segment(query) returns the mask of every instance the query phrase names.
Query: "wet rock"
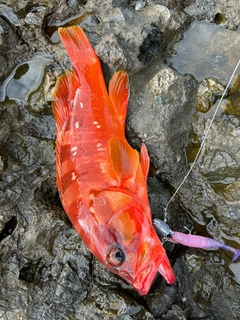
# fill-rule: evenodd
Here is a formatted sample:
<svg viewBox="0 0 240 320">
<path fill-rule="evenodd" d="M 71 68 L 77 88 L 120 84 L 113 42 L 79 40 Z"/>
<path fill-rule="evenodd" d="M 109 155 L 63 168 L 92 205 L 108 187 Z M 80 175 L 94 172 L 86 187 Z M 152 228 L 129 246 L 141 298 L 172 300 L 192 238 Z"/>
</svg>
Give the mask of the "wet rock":
<svg viewBox="0 0 240 320">
<path fill-rule="evenodd" d="M 189 131 L 190 119 L 194 112 L 194 97 L 193 93 L 197 87 L 190 77 L 182 77 L 166 66 L 162 65 L 162 67 L 155 75 L 151 77 L 149 83 L 145 74 L 145 79 L 141 81 L 139 75 L 137 80 L 141 86 L 139 92 L 137 86 L 132 91 L 132 99 L 134 99 L 134 107 L 130 108 L 129 112 L 128 123 L 129 126 L 141 140 L 145 142 L 153 164 L 159 170 L 158 172 L 163 178 L 166 172 L 171 173 L 172 176 L 176 176 L 180 169 L 184 160 L 184 144 Z M 173 160 L 168 161 L 169 157 Z"/>
<path fill-rule="evenodd" d="M 176 320 L 183 320 L 187 319 L 186 314 L 185 316 L 185 312 L 183 312 L 181 308 L 177 305 L 173 305 L 171 309 L 171 310 L 168 311 L 164 318 L 166 319 L 173 320 L 173 319 Z"/>
<path fill-rule="evenodd" d="M 1 17 L 1 12 L 0 14 L 0 50 L 1 48 L 0 60 L 1 66 L 5 66 L 1 68 L 0 69 L 0 81 L 1 81 L 12 71 L 11 69 L 18 63 L 19 55 L 21 55 L 24 59 L 27 55 L 29 51 L 28 47 L 26 46 L 16 34 L 13 26 L 12 26 L 8 23 Z M 14 46 L 11 44 L 15 44 Z"/>
<path fill-rule="evenodd" d="M 223 0 L 216 0 L 212 1 L 206 0 L 199 0 L 194 3 L 189 5 L 189 7 L 184 10 L 190 14 L 195 16 L 197 19 L 201 20 L 206 19 L 212 22 L 220 23 L 232 29 L 236 29 L 239 24 L 239 4 L 237 0 L 231 1 L 231 5 L 229 5 Z"/>
<path fill-rule="evenodd" d="M 87 318 L 94 319 L 94 318 L 103 319 L 110 319 L 117 318 L 122 320 L 127 319 L 135 319 L 152 320 L 154 319 L 153 315 L 137 302 L 130 298 L 118 292 L 111 292 L 104 290 L 99 290 L 98 286 L 93 286 L 91 293 L 85 303 L 76 310 L 75 319 L 79 319 L 79 320 Z M 88 306 L 91 305 L 91 308 Z"/>
<path fill-rule="evenodd" d="M 157 284 L 154 285 L 155 289 L 153 293 L 152 294 L 150 293 L 146 298 L 146 300 L 148 307 L 155 317 L 159 317 L 164 315 L 171 307 L 174 303 L 176 296 L 176 291 L 177 293 L 176 287 L 172 286 L 169 286 L 163 283 L 163 281 L 159 281 L 157 286 Z"/>
<path fill-rule="evenodd" d="M 190 273 L 189 277 L 183 276 L 179 276 L 180 281 L 178 282 L 179 288 L 179 297 L 184 300 L 185 309 L 189 304 L 191 311 L 191 317 L 203 317 L 207 315 L 214 318 L 217 314 L 222 320 L 225 317 L 229 317 L 230 319 L 234 319 L 233 314 L 228 310 L 226 304 L 226 300 L 223 300 L 222 304 L 215 309 L 214 305 L 219 296 L 224 295 L 224 290 L 228 287 L 227 291 L 229 292 L 236 291 L 233 295 L 238 295 L 237 291 L 240 289 L 235 286 L 232 286 L 229 278 L 229 274 L 225 272 L 223 260 L 219 259 L 219 257 L 210 254 L 210 258 L 205 255 L 202 257 L 191 254 L 191 256 L 187 255 L 185 257 Z M 236 296 L 233 299 L 233 304 L 236 304 Z M 214 273 L 210 272 L 212 267 L 214 269 Z M 197 300 L 197 306 L 196 303 L 196 296 Z"/>
<path fill-rule="evenodd" d="M 16 26 L 21 26 L 22 22 L 13 11 L 11 7 L 4 4 L 1 4 L 0 7 L 0 13 L 1 17 L 3 17 L 13 26 L 18 27 Z"/>
<path fill-rule="evenodd" d="M 224 90 L 224 89 L 223 85 L 213 78 L 210 78 L 203 80 L 198 89 L 198 111 L 203 112 L 207 112 L 216 100 L 216 98 L 221 96 L 223 94 Z"/>
<path fill-rule="evenodd" d="M 151 176 L 148 182 L 150 200 L 154 217 L 164 218 L 164 210 L 171 194 L 166 187 L 173 191 L 178 187 L 187 171 L 192 160 L 188 157 L 187 146 L 194 155 L 198 149 L 222 91 L 222 83 L 217 74 L 214 80 L 207 77 L 207 88 L 203 89 L 192 76 L 179 74 L 166 63 L 172 53 L 174 42 L 181 39 L 183 31 L 194 18 L 222 19 L 220 23 L 233 28 L 238 24 L 239 3 L 233 1 L 234 7 L 229 6 L 223 1 L 200 2 L 188 1 L 147 1 L 145 7 L 137 12 L 131 1 L 100 1 L 97 7 L 95 1 L 67 1 L 43 0 L 40 5 L 37 1 L 18 1 L 6 0 L 0 6 L 0 66 L 0 76 L 1 84 L 16 68 L 31 60 L 35 53 L 42 53 L 53 58 L 42 72 L 38 85 L 33 91 L 29 80 L 23 99 L 4 99 L 0 104 L 0 271 L 0 319 L 7 319 L 135 319 L 200 319 L 237 320 L 240 316 L 239 304 L 240 294 L 239 262 L 231 263 L 232 254 L 221 250 L 204 252 L 198 249 L 190 249 L 167 242 L 164 245 L 174 267 L 177 283 L 169 287 L 159 275 L 147 296 L 142 298 L 120 278 L 111 273 L 91 255 L 69 222 L 59 200 L 55 179 L 55 127 L 51 104 L 51 94 L 57 78 L 71 65 L 61 43 L 53 44 L 45 34 L 44 23 L 50 13 L 52 20 L 47 21 L 58 27 L 67 22 L 81 24 L 100 57 L 110 73 L 122 68 L 127 69 L 130 76 L 131 95 L 126 129 L 130 143 L 138 149 L 143 141 L 148 149 L 152 163 Z M 239 246 L 239 147 L 238 90 L 237 84 L 226 97 L 215 120 L 197 165 L 168 208 L 168 222 L 171 229 L 186 232 L 186 227 L 196 233 L 212 237 Z M 204 110 L 197 108 L 201 96 Z M 82 20 L 75 20 L 79 14 Z"/>
<path fill-rule="evenodd" d="M 145 64 L 149 63 L 159 50 L 160 45 L 161 41 L 161 36 L 160 32 L 158 28 L 154 26 L 152 26 L 152 28 L 148 33 L 143 42 L 140 48 L 140 53 L 138 57 L 140 61 L 144 64 Z"/>
<path fill-rule="evenodd" d="M 97 54 L 102 57 L 102 61 L 107 64 L 111 64 L 114 68 L 115 69 L 124 69 L 128 70 L 132 68 L 133 67 L 133 63 L 128 55 L 128 53 L 123 49 L 119 43 L 116 37 L 112 34 L 113 35 L 108 35 L 102 38 L 95 48 Z"/>
</svg>

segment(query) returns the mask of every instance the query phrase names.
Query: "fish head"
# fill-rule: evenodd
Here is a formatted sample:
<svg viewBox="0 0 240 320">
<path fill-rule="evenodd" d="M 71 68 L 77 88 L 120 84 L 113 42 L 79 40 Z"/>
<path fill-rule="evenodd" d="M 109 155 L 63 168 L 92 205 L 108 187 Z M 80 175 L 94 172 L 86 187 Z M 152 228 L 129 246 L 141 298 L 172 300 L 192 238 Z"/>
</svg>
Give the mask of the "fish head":
<svg viewBox="0 0 240 320">
<path fill-rule="evenodd" d="M 89 249 L 94 255 L 100 261 L 112 272 L 120 276 L 133 286 L 140 295 L 146 295 L 148 292 L 158 271 L 164 277 L 169 284 L 175 283 L 175 277 L 171 266 L 161 242 L 153 228 L 149 206 L 144 205 L 139 198 L 123 192 L 116 192 L 115 190 L 96 193 L 91 195 L 91 206 L 84 209 L 82 205 L 81 213 L 77 222 L 80 229 L 73 223 Z"/>
<path fill-rule="evenodd" d="M 137 207 L 132 206 L 121 210 L 110 220 L 108 225 L 110 233 L 113 235 L 114 243 L 111 243 L 106 250 L 106 254 L 105 265 L 113 272 L 119 275 L 134 287 L 137 292 L 141 295 L 147 294 L 157 273 L 159 271 L 169 284 L 173 284 L 175 281 L 175 277 L 171 266 L 164 249 L 152 225 L 151 221 L 145 213 L 140 211 Z"/>
</svg>

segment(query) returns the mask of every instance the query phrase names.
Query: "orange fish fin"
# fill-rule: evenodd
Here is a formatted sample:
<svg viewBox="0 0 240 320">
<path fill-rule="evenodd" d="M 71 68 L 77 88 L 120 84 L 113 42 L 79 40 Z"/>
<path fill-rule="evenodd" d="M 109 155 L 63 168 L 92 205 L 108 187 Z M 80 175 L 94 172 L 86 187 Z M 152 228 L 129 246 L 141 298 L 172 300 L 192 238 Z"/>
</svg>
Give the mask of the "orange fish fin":
<svg viewBox="0 0 240 320">
<path fill-rule="evenodd" d="M 146 144 L 142 144 L 141 148 L 140 157 L 141 164 L 143 172 L 145 179 L 146 180 L 147 180 L 149 169 L 150 164 L 150 160 L 147 149 L 145 145 Z"/>
<path fill-rule="evenodd" d="M 80 83 L 76 73 L 73 71 L 68 71 L 66 75 L 62 75 L 58 80 L 55 88 L 52 95 L 53 101 L 54 114 L 55 116 L 57 128 L 59 134 L 63 132 L 67 121 L 69 117 L 69 112 L 72 108 L 73 106 L 73 102 L 76 92 L 76 90 L 80 87 Z"/>
<path fill-rule="evenodd" d="M 65 47 L 72 64 L 75 69 L 80 77 L 82 73 L 86 74 L 86 70 L 89 66 L 92 70 L 94 64 L 101 68 L 99 60 L 96 54 L 84 32 L 80 27 L 73 26 L 66 28 L 58 28 L 58 32 L 63 43 Z M 91 71 L 94 72 L 94 70 Z"/>
<path fill-rule="evenodd" d="M 129 93 L 129 86 L 128 77 L 125 71 L 119 71 L 115 73 L 114 73 L 109 83 L 109 96 L 112 102 L 115 109 L 115 111 L 122 125 L 126 124 L 125 123 L 126 116 L 128 103 Z"/>
<path fill-rule="evenodd" d="M 56 171 L 57 183 L 59 191 L 63 193 L 62 179 L 61 170 L 61 157 L 62 135 L 65 130 L 66 125 L 69 118 L 69 113 L 73 106 L 73 102 L 76 91 L 80 86 L 79 79 L 74 71 L 70 71 L 65 75 L 61 76 L 58 80 L 52 96 L 53 100 L 54 116 L 55 114 L 56 126 L 57 127 L 56 134 L 57 138 L 56 139 Z"/>
<path fill-rule="evenodd" d="M 130 147 L 129 144 L 121 139 L 117 138 L 111 138 L 109 141 L 109 149 L 111 161 L 116 175 L 119 182 L 122 184 L 127 180 L 133 178 L 135 178 L 139 163 L 139 156 L 138 152 Z"/>
</svg>

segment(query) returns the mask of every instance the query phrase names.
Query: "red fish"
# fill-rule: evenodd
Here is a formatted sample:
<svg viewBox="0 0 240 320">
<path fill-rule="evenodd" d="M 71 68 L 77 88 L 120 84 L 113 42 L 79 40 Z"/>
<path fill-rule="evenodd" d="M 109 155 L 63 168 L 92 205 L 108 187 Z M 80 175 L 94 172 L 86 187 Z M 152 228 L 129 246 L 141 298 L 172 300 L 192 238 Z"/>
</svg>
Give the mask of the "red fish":
<svg viewBox="0 0 240 320">
<path fill-rule="evenodd" d="M 158 270 L 169 284 L 173 284 L 175 280 L 174 274 L 164 249 L 153 227 L 146 182 L 149 168 L 149 156 L 143 143 L 140 154 L 128 144 L 124 132 L 129 93 L 128 76 L 123 70 L 114 74 L 110 81 L 107 92 L 99 60 L 82 29 L 78 27 L 59 28 L 59 34 L 68 54 L 74 69 L 58 79 L 53 95 L 53 103 L 57 129 L 56 134 L 56 166 L 57 184 L 63 206 L 72 224 L 94 256 L 102 262 L 109 270 L 125 279 L 129 283 L 142 295 L 147 294 Z"/>
</svg>

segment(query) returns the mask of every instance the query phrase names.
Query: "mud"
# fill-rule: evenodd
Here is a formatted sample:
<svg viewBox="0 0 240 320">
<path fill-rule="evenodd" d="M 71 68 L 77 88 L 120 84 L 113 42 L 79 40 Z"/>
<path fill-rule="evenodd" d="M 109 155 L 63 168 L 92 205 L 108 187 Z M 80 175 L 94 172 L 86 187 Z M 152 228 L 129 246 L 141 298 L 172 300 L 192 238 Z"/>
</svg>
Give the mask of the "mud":
<svg viewBox="0 0 240 320">
<path fill-rule="evenodd" d="M 134 1 L 121 0 L 87 1 L 45 1 L 2 0 L 0 6 L 0 224 L 0 320 L 51 319 L 199 319 L 236 320 L 240 318 L 240 261 L 231 262 L 231 253 L 224 251 L 207 251 L 186 248 L 168 242 L 164 243 L 177 278 L 176 284 L 169 287 L 159 275 L 147 296 L 141 297 L 124 281 L 111 273 L 91 255 L 71 225 L 60 203 L 55 180 L 55 124 L 51 103 L 51 94 L 58 77 L 71 67 L 69 60 L 56 32 L 59 26 L 78 24 L 82 26 L 101 60 L 107 83 L 114 70 L 126 69 L 130 78 L 131 93 L 126 130 L 128 139 L 132 146 L 139 149 L 143 141 L 146 145 L 151 159 L 151 168 L 148 182 L 149 194 L 153 217 L 163 218 L 165 207 L 173 192 L 180 184 L 197 152 L 224 87 L 238 59 L 233 43 L 239 39 L 237 28 L 240 18 L 240 6 L 238 0 L 224 1 L 172 1 L 148 0 L 143 7 L 139 1 L 136 11 Z M 240 242 L 239 164 L 240 160 L 239 83 L 238 72 L 219 110 L 196 166 L 168 208 L 167 218 L 171 229 L 186 232 L 186 227 L 194 233 L 215 238 L 239 248 Z M 214 31 L 211 47 L 207 40 L 213 27 Z M 186 37 L 190 38 L 193 51 L 186 47 Z M 224 54 L 225 59 L 219 60 L 216 68 L 216 56 Z M 197 36 L 190 32 L 198 26 Z M 195 41 L 200 33 L 202 42 Z M 222 46 L 214 46 L 214 42 L 221 42 Z"/>
</svg>

